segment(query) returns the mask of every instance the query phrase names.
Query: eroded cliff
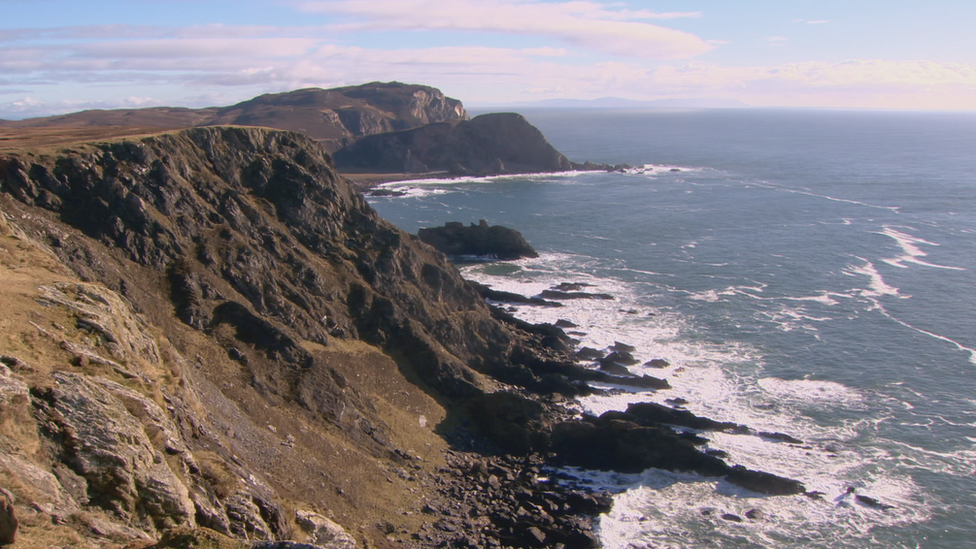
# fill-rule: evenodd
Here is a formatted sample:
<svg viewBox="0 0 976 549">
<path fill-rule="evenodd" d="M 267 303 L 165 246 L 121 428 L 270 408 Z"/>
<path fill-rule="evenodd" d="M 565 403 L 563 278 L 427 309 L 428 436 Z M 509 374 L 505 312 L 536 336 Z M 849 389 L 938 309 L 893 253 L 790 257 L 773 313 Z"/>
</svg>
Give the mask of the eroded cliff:
<svg viewBox="0 0 976 549">
<path fill-rule="evenodd" d="M 605 510 L 605 503 L 557 496 L 549 487 L 532 492 L 542 458 L 523 459 L 535 453 L 558 462 L 602 466 L 586 448 L 607 447 L 611 466 L 624 470 L 656 466 L 742 476 L 716 457 L 705 455 L 645 411 L 576 420 L 559 405 L 567 397 L 588 392 L 587 379 L 661 386 L 655 378 L 630 380 L 579 366 L 569 356 L 573 343 L 556 326 L 529 326 L 490 306 L 441 254 L 378 217 L 336 172 L 323 146 L 302 134 L 253 128 L 209 127 L 59 150 L 0 155 L 0 292 L 4 306 L 0 357 L 0 478 L 20 516 L 19 536 L 30 544 L 87 547 L 174 538 L 199 525 L 241 540 L 302 540 L 331 546 L 406 544 L 429 546 L 474 538 L 478 546 L 534 546 L 546 541 L 590 548 L 595 540 L 578 516 Z M 519 466 L 452 453 L 449 446 L 516 455 Z M 778 492 L 795 493 L 803 487 L 782 479 Z"/>
</svg>

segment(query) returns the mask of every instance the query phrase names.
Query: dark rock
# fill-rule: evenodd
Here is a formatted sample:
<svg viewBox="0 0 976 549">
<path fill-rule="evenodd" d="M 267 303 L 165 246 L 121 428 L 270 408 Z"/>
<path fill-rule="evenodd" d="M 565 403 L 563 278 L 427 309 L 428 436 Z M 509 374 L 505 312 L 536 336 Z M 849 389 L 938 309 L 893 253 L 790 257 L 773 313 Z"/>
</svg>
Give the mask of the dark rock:
<svg viewBox="0 0 976 549">
<path fill-rule="evenodd" d="M 636 351 L 636 347 L 628 344 L 617 341 L 615 341 L 613 346 L 610 347 L 611 350 L 623 353 L 632 353 Z"/>
<path fill-rule="evenodd" d="M 375 197 L 399 197 L 406 196 L 408 192 L 393 189 L 379 188 L 369 189 L 366 193 L 367 195 Z"/>
<path fill-rule="evenodd" d="M 621 351 L 614 351 L 602 359 L 600 360 L 601 364 L 614 363 L 624 365 L 632 365 L 639 364 L 639 362 L 629 351 Z"/>
<path fill-rule="evenodd" d="M 727 474 L 730 469 L 725 463 L 718 459 L 697 451 L 691 443 L 680 439 L 673 431 L 664 427 L 646 427 L 605 414 L 599 418 L 590 418 L 584 421 L 569 421 L 557 424 L 553 429 L 551 450 L 565 463 L 588 468 L 629 472 L 639 472 L 652 467 L 672 470 L 695 471 L 705 475 L 720 476 Z"/>
<path fill-rule="evenodd" d="M 626 367 L 614 361 L 603 359 L 599 361 L 601 370 L 613 375 L 620 376 L 631 377 L 635 376 Z"/>
<path fill-rule="evenodd" d="M 560 328 L 573 328 L 578 327 L 578 325 L 568 320 L 562 319 L 558 319 L 555 325 Z"/>
<path fill-rule="evenodd" d="M 745 514 L 746 518 L 753 520 L 761 520 L 765 519 L 765 513 L 760 509 L 755 508 L 748 510 Z"/>
<path fill-rule="evenodd" d="M 726 430 L 738 426 L 733 423 L 721 422 L 697 416 L 689 411 L 679 410 L 654 403 L 636 403 L 628 406 L 627 413 L 633 415 L 641 425 L 654 425 L 658 424 L 673 425 L 703 430 Z"/>
<path fill-rule="evenodd" d="M 803 444 L 803 441 L 789 435 L 781 433 L 765 432 L 759 432 L 757 435 L 764 439 L 775 442 L 785 442 L 791 444 Z"/>
<path fill-rule="evenodd" d="M 883 510 L 882 511 L 895 508 L 894 506 L 882 503 L 882 502 L 874 498 L 868 496 L 862 495 L 856 495 L 856 500 L 860 503 L 868 507 L 876 509 Z"/>
<path fill-rule="evenodd" d="M 583 288 L 592 286 L 592 284 L 574 282 L 576 283 L 564 282 L 552 287 L 553 291 L 554 290 L 565 292 L 570 292 L 581 291 Z"/>
<path fill-rule="evenodd" d="M 615 299 L 612 295 L 603 293 L 571 292 L 566 292 L 555 290 L 544 290 L 540 293 L 540 297 L 550 299 L 560 299 L 564 300 L 573 299 L 584 299 L 607 300 L 611 300 Z"/>
<path fill-rule="evenodd" d="M 768 473 L 749 470 L 742 466 L 734 466 L 731 472 L 726 476 L 726 480 L 731 483 L 755 492 L 771 495 L 792 495 L 805 493 L 805 487 L 798 481 L 781 477 Z"/>
<path fill-rule="evenodd" d="M 472 282 L 471 284 L 476 288 L 484 299 L 491 301 L 505 303 L 512 303 L 529 305 L 551 307 L 563 307 L 561 303 L 549 301 L 541 298 L 531 298 L 517 293 L 494 290 L 488 286 Z"/>
<path fill-rule="evenodd" d="M 653 359 L 645 363 L 644 366 L 648 367 L 659 368 L 665 368 L 671 365 L 667 360 L 658 358 L 659 359 Z"/>
<path fill-rule="evenodd" d="M 582 347 L 574 355 L 577 360 L 584 360 L 588 361 L 597 360 L 597 361 L 603 358 L 605 354 L 601 351 L 588 347 Z"/>
<path fill-rule="evenodd" d="M 418 229 L 418 237 L 424 242 L 433 246 L 446 255 L 455 257 L 462 256 L 493 257 L 502 260 L 512 260 L 527 257 L 538 257 L 538 253 L 529 245 L 518 231 L 500 226 L 489 226 L 486 220 L 480 220 L 479 224 L 466 227 L 461 223 L 449 222 L 443 227 Z"/>
<path fill-rule="evenodd" d="M 0 545 L 9 545 L 15 542 L 19 523 L 15 513 L 13 496 L 6 490 L 0 488 Z"/>
<path fill-rule="evenodd" d="M 735 522 L 739 523 L 743 522 L 743 519 L 737 515 L 729 513 L 721 514 L 721 519 L 731 522 Z"/>
<path fill-rule="evenodd" d="M 505 173 L 523 173 L 565 171 L 571 169 L 570 161 L 550 145 L 541 132 L 520 115 L 513 113 L 493 113 L 478 116 L 470 120 L 456 120 L 431 124 L 409 130 L 366 136 L 335 152 L 334 159 L 337 167 L 341 172 L 392 173 L 407 173 L 409 165 L 423 165 L 431 172 L 448 172 L 452 175 L 491 175 Z"/>
</svg>

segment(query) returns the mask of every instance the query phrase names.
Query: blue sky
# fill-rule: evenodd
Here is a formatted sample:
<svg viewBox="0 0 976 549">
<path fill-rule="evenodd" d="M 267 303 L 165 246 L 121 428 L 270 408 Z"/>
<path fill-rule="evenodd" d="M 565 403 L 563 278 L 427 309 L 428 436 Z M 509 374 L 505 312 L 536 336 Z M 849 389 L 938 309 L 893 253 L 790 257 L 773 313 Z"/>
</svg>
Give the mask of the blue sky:
<svg viewBox="0 0 976 549">
<path fill-rule="evenodd" d="M 758 106 L 976 110 L 976 1 L 845 0 L 672 0 L 668 1 L 528 0 L 85 0 L 0 0 L 0 118 L 19 118 L 95 108 L 228 105 L 264 93 L 392 80 L 433 85 L 470 106 L 560 98 L 730 98 Z"/>
</svg>

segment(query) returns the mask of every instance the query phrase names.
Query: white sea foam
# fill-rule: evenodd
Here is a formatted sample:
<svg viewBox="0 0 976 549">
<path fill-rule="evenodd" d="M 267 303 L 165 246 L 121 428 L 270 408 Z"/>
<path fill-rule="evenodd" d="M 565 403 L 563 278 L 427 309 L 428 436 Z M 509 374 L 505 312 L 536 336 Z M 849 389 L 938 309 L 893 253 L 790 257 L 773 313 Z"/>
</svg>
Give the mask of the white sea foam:
<svg viewBox="0 0 976 549">
<path fill-rule="evenodd" d="M 669 165 L 663 165 L 647 164 L 626 170 L 626 174 L 641 175 L 651 177 L 658 177 L 664 175 L 679 175 L 686 172 L 691 173 L 699 173 L 706 170 L 706 168 Z"/>
<path fill-rule="evenodd" d="M 518 306 L 514 314 L 530 322 L 571 321 L 579 327 L 567 329 L 582 345 L 607 351 L 617 340 L 637 347 L 633 354 L 641 362 L 661 357 L 671 364 L 664 368 L 633 366 L 630 371 L 667 379 L 673 388 L 662 391 L 606 386 L 610 393 L 581 397 L 576 404 L 577 411 L 598 415 L 610 410 L 624 410 L 633 402 L 655 402 L 667 405 L 669 399 L 684 398 L 686 409 L 701 416 L 748 425 L 756 432 L 784 433 L 804 441 L 793 445 L 763 436 L 707 432 L 708 447 L 728 452 L 728 462 L 801 480 L 808 488 L 826 494 L 818 501 L 803 496 L 770 498 L 752 494 L 714 478 L 654 470 L 636 476 L 575 471 L 592 485 L 618 491 L 612 512 L 600 519 L 599 535 L 604 547 L 722 547 L 722 540 L 746 540 L 758 546 L 827 547 L 840 536 L 854 546 L 876 526 L 902 524 L 928 520 L 931 506 L 918 502 L 919 488 L 896 467 L 878 466 L 899 460 L 886 450 L 863 444 L 864 432 L 873 432 L 887 417 L 869 416 L 854 420 L 872 409 L 865 394 L 839 383 L 812 379 L 795 380 L 763 375 L 761 351 L 736 342 L 710 342 L 686 336 L 694 327 L 670 310 L 649 308 L 642 300 L 648 288 L 590 274 L 587 257 L 564 254 L 544 254 L 540 258 L 509 263 L 497 277 L 489 264 L 464 267 L 464 276 L 506 291 L 532 296 L 563 282 L 589 283 L 582 291 L 613 294 L 615 300 L 565 300 L 560 308 Z M 737 295 L 776 303 L 772 314 L 781 316 L 780 322 L 807 326 L 827 318 L 807 311 L 802 304 L 828 308 L 855 296 L 826 292 L 783 298 L 763 294 L 765 287 L 759 283 L 687 294 L 692 300 L 727 299 Z M 869 262 L 851 268 L 848 274 L 869 277 L 871 299 L 899 293 L 887 285 Z M 969 455 L 925 457 L 924 452 L 915 462 L 931 461 L 955 471 L 964 471 Z M 851 486 L 859 493 L 896 507 L 883 511 L 866 505 L 845 491 Z M 818 424 L 810 414 L 848 415 L 828 426 Z M 795 542 L 820 535 L 824 538 L 809 544 Z M 743 522 L 722 519 L 722 514 L 738 515 Z M 674 293 L 662 284 L 661 293 Z"/>
<path fill-rule="evenodd" d="M 890 265 L 901 268 L 907 268 L 909 264 L 913 264 L 935 268 L 954 270 L 966 270 L 959 267 L 940 265 L 921 260 L 920 258 L 927 257 L 927 253 L 920 249 L 919 245 L 939 246 L 939 244 L 914 237 L 891 226 L 885 226 L 883 230 L 877 233 L 892 238 L 897 242 L 903 253 L 899 256 L 895 258 L 890 258 L 881 260 Z"/>
<path fill-rule="evenodd" d="M 804 195 L 819 198 L 836 202 L 848 203 L 871 208 L 887 210 L 898 213 L 901 207 L 895 206 L 884 206 L 851 199 L 835 197 L 814 192 L 808 189 L 800 189 L 790 188 L 765 182 L 754 183 L 761 187 L 774 189 L 794 194 Z"/>
<path fill-rule="evenodd" d="M 852 275 L 866 276 L 869 280 L 868 289 L 862 290 L 858 293 L 864 297 L 875 298 L 883 296 L 899 296 L 899 289 L 889 285 L 885 282 L 882 276 L 873 263 L 864 258 L 855 256 L 855 257 L 863 262 L 863 265 L 848 265 L 844 272 L 845 274 Z"/>
<path fill-rule="evenodd" d="M 467 176 L 436 178 L 423 178 L 394 181 L 381 184 L 377 187 L 398 189 L 402 187 L 409 187 L 423 185 L 447 186 L 474 183 L 490 183 L 512 181 L 539 180 L 553 180 L 566 179 L 588 174 L 595 172 L 568 170 L 570 171 L 495 175 L 489 176 Z"/>
</svg>

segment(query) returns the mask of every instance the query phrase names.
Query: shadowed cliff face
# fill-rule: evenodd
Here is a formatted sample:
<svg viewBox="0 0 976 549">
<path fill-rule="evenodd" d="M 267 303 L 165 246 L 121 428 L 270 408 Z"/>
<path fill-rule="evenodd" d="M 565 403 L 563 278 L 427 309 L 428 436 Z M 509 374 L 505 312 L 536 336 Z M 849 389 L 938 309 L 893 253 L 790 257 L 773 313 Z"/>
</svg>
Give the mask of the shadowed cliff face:
<svg viewBox="0 0 976 549">
<path fill-rule="evenodd" d="M 335 159 L 338 169 L 344 172 L 404 173 L 447 172 L 456 175 L 473 175 L 559 171 L 573 169 L 570 161 L 551 146 L 540 131 L 517 113 L 495 113 L 478 116 L 468 121 L 455 121 L 429 125 L 404 131 L 367 136 L 336 152 Z"/>
<path fill-rule="evenodd" d="M 461 395 L 480 386 L 469 364 L 491 354 L 503 356 L 512 345 L 511 336 L 490 314 L 486 306 L 443 257 L 381 219 L 334 171 L 328 155 L 315 143 L 299 134 L 238 128 L 201 128 L 145 140 L 102 145 L 92 153 L 33 159 L 15 158 L 0 160 L 6 190 L 25 204 L 43 208 L 163 281 L 156 288 L 132 287 L 130 281 L 106 268 L 84 240 L 72 239 L 56 243 L 55 249 L 68 265 L 85 278 L 102 281 L 138 304 L 150 294 L 167 294 L 179 319 L 198 330 L 211 331 L 228 324 L 241 339 L 301 371 L 310 361 L 297 342 L 302 339 L 327 346 L 332 338 L 361 338 L 382 346 L 402 347 L 407 361 L 432 374 L 424 380 L 447 395 Z M 281 380 L 268 390 L 288 393 Z M 413 358 L 422 347 L 431 354 L 422 360 Z"/>
</svg>

